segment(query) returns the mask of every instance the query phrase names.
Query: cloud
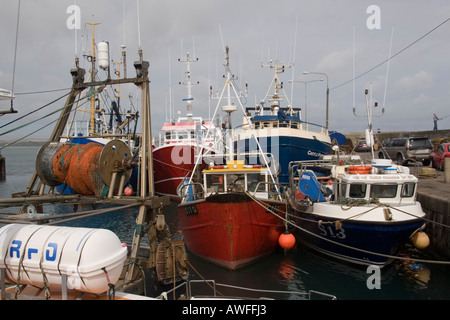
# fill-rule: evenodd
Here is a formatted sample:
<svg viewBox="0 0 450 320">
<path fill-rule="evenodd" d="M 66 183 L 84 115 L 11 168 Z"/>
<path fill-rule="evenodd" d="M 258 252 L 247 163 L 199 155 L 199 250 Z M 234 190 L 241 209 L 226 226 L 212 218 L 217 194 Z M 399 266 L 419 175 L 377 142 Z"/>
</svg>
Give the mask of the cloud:
<svg viewBox="0 0 450 320">
<path fill-rule="evenodd" d="M 396 82 L 393 86 L 394 92 L 405 94 L 416 92 L 420 92 L 431 87 L 433 82 L 433 76 L 429 73 L 423 70 L 422 70 L 414 74 L 406 76 Z"/>
<path fill-rule="evenodd" d="M 352 64 L 353 58 L 353 53 L 351 48 L 349 48 L 344 50 L 334 51 L 330 53 L 325 56 L 320 60 L 314 70 L 324 70 L 324 72 L 334 73 L 338 73 L 344 70 L 349 68 Z"/>
</svg>

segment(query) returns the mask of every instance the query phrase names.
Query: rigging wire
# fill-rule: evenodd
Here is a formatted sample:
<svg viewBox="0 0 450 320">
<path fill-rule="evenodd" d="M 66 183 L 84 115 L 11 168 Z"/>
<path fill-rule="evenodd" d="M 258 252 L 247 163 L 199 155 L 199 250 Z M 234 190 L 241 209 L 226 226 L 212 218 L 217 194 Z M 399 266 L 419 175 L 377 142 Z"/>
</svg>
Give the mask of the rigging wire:
<svg viewBox="0 0 450 320">
<path fill-rule="evenodd" d="M 404 48 L 388 58 L 370 69 L 363 73 L 343 83 L 332 88 L 329 90 L 333 90 L 341 87 L 367 74 L 376 69 L 382 65 L 388 62 L 393 58 L 397 56 L 405 51 L 420 41 L 445 24 L 450 21 L 450 18 L 447 18 L 447 19 L 426 33 Z"/>
<path fill-rule="evenodd" d="M 56 89 L 48 90 L 39 91 L 29 92 L 25 92 L 15 93 L 15 95 L 24 95 L 35 94 L 48 93 L 60 91 L 70 90 L 72 89 L 71 87 L 67 87 L 67 88 Z"/>
<path fill-rule="evenodd" d="M 15 48 L 14 58 L 13 69 L 12 88 L 11 90 L 14 95 L 15 79 L 16 61 L 17 57 L 17 53 L 18 35 L 19 27 L 20 9 L 20 0 L 18 1 L 18 5 L 17 20 L 16 27 Z M 11 99 L 11 110 L 13 110 L 13 99 Z"/>
<path fill-rule="evenodd" d="M 75 101 L 69 105 L 65 105 L 51 113 L 44 116 L 38 119 L 22 125 L 20 126 L 5 132 L 1 133 L 0 132 L 0 136 L 13 132 L 41 120 L 50 116 L 80 101 L 86 100 L 78 107 L 88 102 L 87 98 L 83 97 Z M 60 118 L 57 118 L 49 123 L 26 135 L 1 147 L 0 146 L 0 150 L 1 150 L 14 144 L 26 138 L 43 129 L 56 122 Z M 74 110 L 69 111 L 74 113 Z"/>
<path fill-rule="evenodd" d="M 56 102 L 71 93 L 69 92 L 60 97 L 41 107 L 30 112 L 29 113 L 22 116 L 1 126 L 0 125 L 0 129 L 1 129 L 11 124 L 28 116 L 36 112 L 41 110 L 46 107 Z M 2 135 L 1 133 L 0 135 Z"/>
</svg>

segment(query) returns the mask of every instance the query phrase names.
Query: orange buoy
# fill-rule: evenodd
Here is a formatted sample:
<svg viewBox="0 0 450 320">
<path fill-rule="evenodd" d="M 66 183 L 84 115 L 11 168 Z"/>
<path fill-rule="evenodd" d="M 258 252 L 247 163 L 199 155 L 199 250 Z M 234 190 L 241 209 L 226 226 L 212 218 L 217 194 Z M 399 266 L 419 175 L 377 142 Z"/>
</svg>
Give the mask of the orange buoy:
<svg viewBox="0 0 450 320">
<path fill-rule="evenodd" d="M 348 168 L 348 172 L 351 174 L 368 174 L 370 173 L 372 168 L 371 166 L 362 165 L 360 166 L 349 166 Z"/>
<path fill-rule="evenodd" d="M 280 247 L 286 250 L 288 250 L 294 247 L 295 243 L 296 242 L 295 237 L 292 233 L 286 231 L 280 235 L 278 241 Z"/>
<path fill-rule="evenodd" d="M 127 186 L 124 190 L 124 194 L 127 196 L 131 196 L 132 195 L 132 191 L 133 191 L 131 186 Z"/>
<path fill-rule="evenodd" d="M 430 243 L 430 240 L 427 234 L 421 230 L 417 232 L 416 232 L 413 237 L 412 240 L 413 245 L 418 249 L 422 249 L 420 250 L 427 248 Z"/>
</svg>

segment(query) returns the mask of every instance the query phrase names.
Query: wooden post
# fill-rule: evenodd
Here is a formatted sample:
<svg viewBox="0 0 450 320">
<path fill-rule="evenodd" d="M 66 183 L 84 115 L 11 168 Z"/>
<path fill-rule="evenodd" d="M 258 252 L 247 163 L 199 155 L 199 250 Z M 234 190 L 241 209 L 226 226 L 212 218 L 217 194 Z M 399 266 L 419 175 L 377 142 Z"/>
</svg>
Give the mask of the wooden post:
<svg viewBox="0 0 450 320">
<path fill-rule="evenodd" d="M 444 167 L 444 182 L 446 183 L 450 183 L 450 158 L 445 158 Z"/>
</svg>

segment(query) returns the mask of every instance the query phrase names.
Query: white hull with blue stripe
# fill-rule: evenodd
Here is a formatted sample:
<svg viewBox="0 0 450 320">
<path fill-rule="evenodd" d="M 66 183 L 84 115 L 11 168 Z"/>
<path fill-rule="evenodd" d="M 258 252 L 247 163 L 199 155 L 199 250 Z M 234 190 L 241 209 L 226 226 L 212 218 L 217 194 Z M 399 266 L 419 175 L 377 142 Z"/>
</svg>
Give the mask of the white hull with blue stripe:
<svg viewBox="0 0 450 320">
<path fill-rule="evenodd" d="M 425 214 L 419 202 L 416 201 L 417 178 L 409 172 L 407 167 L 385 164 L 391 160 L 380 165 L 381 160 L 374 160 L 372 165 L 361 165 L 361 159 L 354 159 L 353 163 L 342 157 L 338 160 L 327 161 L 293 162 L 290 167 L 291 179 L 289 190 L 290 208 L 297 230 L 296 234 L 301 242 L 319 252 L 338 259 L 358 264 L 384 266 L 396 259 L 400 249 L 425 227 Z"/>
</svg>

